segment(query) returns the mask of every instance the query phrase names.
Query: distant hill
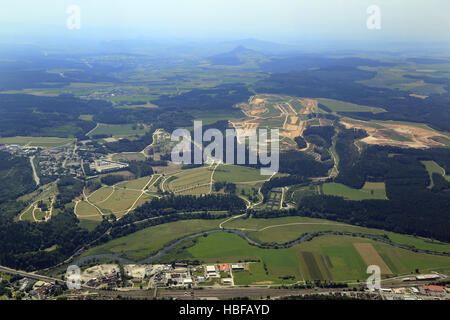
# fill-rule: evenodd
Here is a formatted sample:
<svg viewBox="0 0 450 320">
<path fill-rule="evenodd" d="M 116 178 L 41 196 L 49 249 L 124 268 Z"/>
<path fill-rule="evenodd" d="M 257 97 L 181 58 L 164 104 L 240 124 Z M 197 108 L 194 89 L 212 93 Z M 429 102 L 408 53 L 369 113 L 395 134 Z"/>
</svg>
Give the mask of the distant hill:
<svg viewBox="0 0 450 320">
<path fill-rule="evenodd" d="M 207 59 L 214 65 L 230 65 L 230 66 L 246 64 L 251 63 L 257 63 L 262 61 L 267 60 L 264 54 L 259 52 L 255 50 L 249 49 L 243 46 L 238 46 L 232 50 L 228 52 L 223 53 L 211 56 Z"/>
<path fill-rule="evenodd" d="M 223 42 L 221 44 L 226 47 L 232 48 L 242 46 L 246 48 L 267 54 L 272 54 L 276 55 L 281 54 L 299 52 L 300 49 L 301 51 L 301 47 L 287 44 L 283 44 L 251 38 L 243 39 L 231 41 Z"/>
</svg>

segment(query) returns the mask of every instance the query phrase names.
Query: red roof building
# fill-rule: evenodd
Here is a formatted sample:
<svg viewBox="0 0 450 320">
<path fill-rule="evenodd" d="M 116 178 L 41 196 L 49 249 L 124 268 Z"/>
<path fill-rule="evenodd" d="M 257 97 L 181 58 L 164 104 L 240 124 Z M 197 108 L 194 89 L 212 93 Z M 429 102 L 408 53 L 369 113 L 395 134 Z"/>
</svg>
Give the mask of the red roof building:
<svg viewBox="0 0 450 320">
<path fill-rule="evenodd" d="M 446 292 L 442 286 L 434 285 L 424 285 L 424 289 L 425 293 L 432 295 L 445 295 L 446 293 Z"/>
</svg>

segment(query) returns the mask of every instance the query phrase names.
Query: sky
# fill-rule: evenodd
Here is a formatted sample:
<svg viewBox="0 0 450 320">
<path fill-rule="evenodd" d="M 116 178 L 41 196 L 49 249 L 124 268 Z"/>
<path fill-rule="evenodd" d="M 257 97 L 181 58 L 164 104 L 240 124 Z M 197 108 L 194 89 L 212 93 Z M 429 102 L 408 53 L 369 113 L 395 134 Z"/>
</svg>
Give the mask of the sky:
<svg viewBox="0 0 450 320">
<path fill-rule="evenodd" d="M 446 16 L 450 10 L 450 0 L 256 0 L 53 0 L 22 0 L 8 1 L 2 0 L 0 4 L 0 34 L 4 40 L 15 39 L 63 36 L 68 37 L 95 37 L 107 40 L 131 38 L 165 39 L 236 39 L 255 38 L 263 40 L 291 43 L 298 41 L 356 40 L 375 41 L 382 39 L 394 41 L 425 41 L 450 42 L 450 19 Z M 67 21 L 70 15 L 65 12 L 70 5 L 77 5 L 80 9 L 80 29 L 67 29 Z M 370 15 L 366 12 L 370 5 L 376 5 L 380 11 L 380 29 L 368 29 L 366 22 Z"/>
</svg>

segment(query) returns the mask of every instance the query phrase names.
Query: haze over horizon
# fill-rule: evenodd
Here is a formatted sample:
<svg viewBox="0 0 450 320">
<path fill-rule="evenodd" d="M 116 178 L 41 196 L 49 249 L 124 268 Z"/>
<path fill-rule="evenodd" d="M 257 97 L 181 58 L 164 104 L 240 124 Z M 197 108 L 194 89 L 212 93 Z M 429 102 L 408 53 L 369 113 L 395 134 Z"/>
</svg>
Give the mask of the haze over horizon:
<svg viewBox="0 0 450 320">
<path fill-rule="evenodd" d="M 450 11 L 450 2 L 445 0 L 432 0 L 425 3 L 419 0 L 408 1 L 408 6 L 402 0 L 320 0 L 316 1 L 266 0 L 261 1 L 251 0 L 242 1 L 194 0 L 145 1 L 137 0 L 122 1 L 48 0 L 39 1 L 19 0 L 19 1 L 0 4 L 0 33 L 3 42 L 23 40 L 28 41 L 53 38 L 106 40 L 129 39 L 149 39 L 195 41 L 221 41 L 251 38 L 282 43 L 352 42 L 433 42 L 450 43 L 450 20 L 446 18 L 446 13 Z M 81 10 L 81 28 L 77 30 L 69 30 L 66 25 L 68 15 L 66 11 L 70 5 L 77 5 Z M 368 30 L 366 23 L 368 17 L 367 8 L 372 5 L 376 5 L 380 8 L 381 28 L 377 30 Z"/>
</svg>

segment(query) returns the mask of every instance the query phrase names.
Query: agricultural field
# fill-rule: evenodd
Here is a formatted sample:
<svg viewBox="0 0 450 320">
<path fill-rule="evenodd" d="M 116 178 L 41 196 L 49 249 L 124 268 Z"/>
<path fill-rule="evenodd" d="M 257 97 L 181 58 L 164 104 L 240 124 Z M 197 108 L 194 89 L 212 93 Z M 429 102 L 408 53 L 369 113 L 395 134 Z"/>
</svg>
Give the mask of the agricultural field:
<svg viewBox="0 0 450 320">
<path fill-rule="evenodd" d="M 101 215 L 114 214 L 119 218 L 138 206 L 152 199 L 155 195 L 150 193 L 149 189 L 161 178 L 158 174 L 128 181 L 120 182 L 113 186 L 105 186 L 98 189 L 88 195 L 86 199 L 76 202 L 75 213 L 80 219 L 95 220 L 101 219 Z"/>
<path fill-rule="evenodd" d="M 121 189 L 116 189 L 110 198 L 103 202 L 96 205 L 106 213 L 113 213 L 119 216 L 123 215 L 128 209 L 132 207 L 133 204 L 141 193 L 140 191 Z"/>
<path fill-rule="evenodd" d="M 86 202 L 82 201 L 75 203 L 75 211 L 77 215 L 77 217 L 81 220 L 85 220 L 98 221 L 98 222 L 102 221 L 102 214 L 92 205 Z"/>
<path fill-rule="evenodd" d="M 267 273 L 261 270 L 261 265 L 250 269 L 249 273 L 237 277 L 236 285 L 259 284 L 276 284 L 309 280 L 326 280 L 350 282 L 362 281 L 367 278 L 366 270 L 367 264 L 357 249 L 358 246 L 362 247 L 371 245 L 394 275 L 411 273 L 417 268 L 423 271 L 434 269 L 446 270 L 450 265 L 450 257 L 421 254 L 387 245 L 363 238 L 343 236 L 323 236 L 304 243 L 298 244 L 288 249 L 263 249 L 250 245 L 243 239 L 235 234 L 227 233 L 215 233 L 204 237 L 199 237 L 196 244 L 186 249 L 180 258 L 197 259 L 207 263 L 223 262 L 227 263 L 241 261 L 258 261 L 267 269 Z M 286 280 L 285 276 L 293 276 L 296 278 Z"/>
<path fill-rule="evenodd" d="M 112 161 L 124 162 L 131 161 L 142 161 L 146 160 L 146 156 L 143 153 L 139 152 L 132 152 L 130 153 L 118 153 L 109 155 Z"/>
<path fill-rule="evenodd" d="M 384 200 L 387 199 L 386 195 L 385 186 L 384 182 L 366 182 L 362 189 L 354 189 L 339 183 L 330 182 L 332 183 L 324 183 L 322 186 L 322 190 L 323 194 L 327 195 L 331 195 L 343 197 L 346 199 L 351 200 L 378 199 Z"/>
<path fill-rule="evenodd" d="M 450 253 L 450 244 L 444 243 L 434 240 L 400 234 L 378 229 L 361 227 L 329 220 L 304 217 L 285 217 L 281 218 L 259 219 L 255 218 L 243 219 L 242 218 L 234 219 L 222 225 L 225 228 L 245 230 L 249 237 L 258 242 L 263 243 L 283 243 L 294 240 L 306 233 L 313 233 L 323 231 L 328 231 L 347 232 L 378 235 L 387 235 L 390 240 L 397 244 L 412 246 L 418 249 Z"/>
<path fill-rule="evenodd" d="M 115 188 L 120 189 L 137 190 L 141 190 L 149 184 L 150 184 L 160 177 L 154 175 L 149 177 L 149 176 L 136 179 L 119 183 L 115 185 Z"/>
<path fill-rule="evenodd" d="M 217 166 L 204 166 L 196 168 L 182 170 L 171 175 L 165 178 L 161 185 L 162 189 L 171 192 L 178 194 L 187 194 L 198 195 L 206 193 L 210 193 L 212 177 L 214 174 L 214 168 Z"/>
<path fill-rule="evenodd" d="M 114 192 L 114 188 L 112 187 L 103 187 L 99 189 L 98 189 L 90 194 L 88 197 L 88 199 L 91 203 L 95 204 L 103 202 L 109 198 L 112 194 Z"/>
<path fill-rule="evenodd" d="M 98 124 L 98 126 L 93 130 L 89 132 L 89 136 L 92 137 L 96 135 L 106 135 L 114 137 L 123 137 L 139 135 L 143 135 L 149 131 L 149 128 L 145 126 L 137 124 L 136 125 L 132 124 L 122 124 L 118 125 L 106 124 Z"/>
<path fill-rule="evenodd" d="M 216 169 L 214 173 L 214 181 L 224 181 L 237 184 L 252 184 L 258 182 L 263 182 L 267 180 L 270 176 L 260 174 L 260 170 L 248 167 L 233 165 L 226 165 L 220 164 Z"/>
<path fill-rule="evenodd" d="M 371 79 L 356 81 L 359 83 L 372 87 L 379 87 L 383 88 L 396 89 L 413 92 L 413 94 L 421 96 L 425 98 L 432 94 L 441 94 L 446 93 L 445 86 L 444 84 L 428 83 L 422 80 L 413 79 L 404 77 L 407 74 L 419 74 L 421 73 L 416 71 L 421 67 L 415 64 L 411 64 L 404 68 L 368 67 L 359 67 L 361 70 L 376 71 L 376 75 Z M 435 72 L 436 65 L 430 67 L 434 69 L 425 69 L 431 73 Z M 424 66 L 423 66 L 425 68 L 429 68 Z"/>
<path fill-rule="evenodd" d="M 6 137 L 0 138 L 0 144 L 15 144 L 23 146 L 36 147 L 47 148 L 51 148 L 64 146 L 74 141 L 74 139 L 67 138 L 49 137 L 35 137 L 17 136 L 15 137 Z"/>
<path fill-rule="evenodd" d="M 318 102 L 334 112 L 363 112 L 380 113 L 385 112 L 387 111 L 381 108 L 359 105 L 343 101 L 331 99 L 322 98 L 318 98 L 317 100 Z"/>
</svg>

